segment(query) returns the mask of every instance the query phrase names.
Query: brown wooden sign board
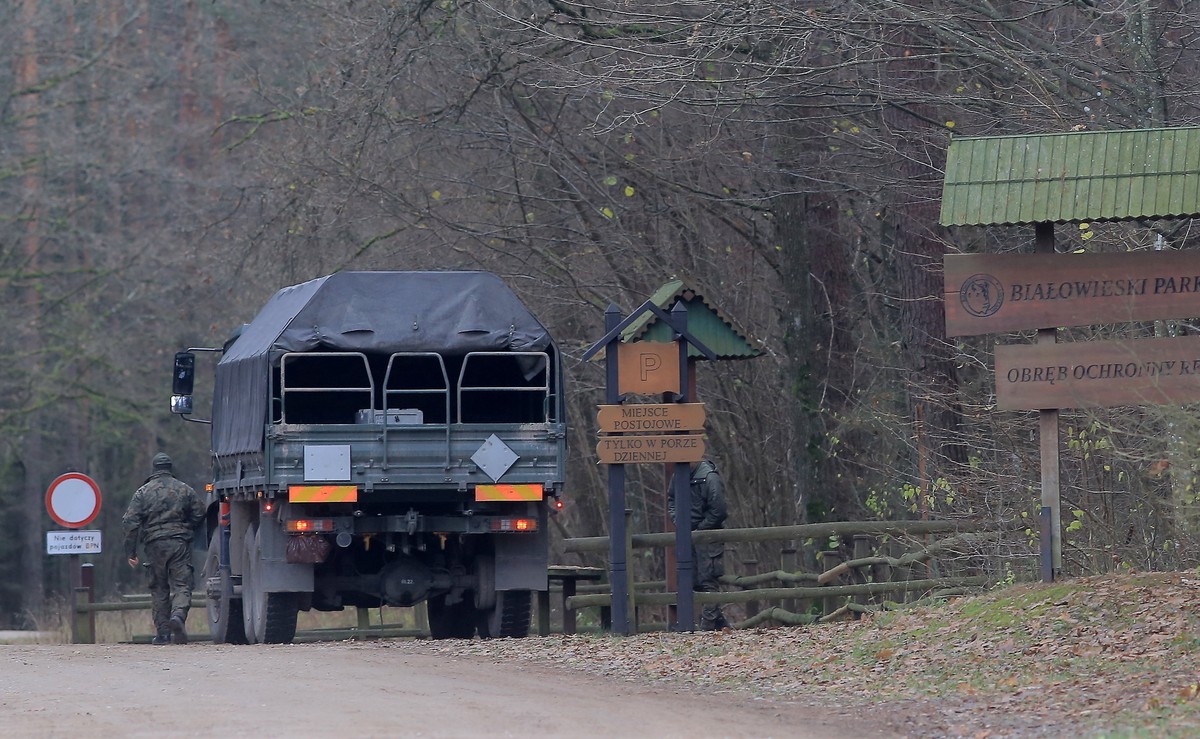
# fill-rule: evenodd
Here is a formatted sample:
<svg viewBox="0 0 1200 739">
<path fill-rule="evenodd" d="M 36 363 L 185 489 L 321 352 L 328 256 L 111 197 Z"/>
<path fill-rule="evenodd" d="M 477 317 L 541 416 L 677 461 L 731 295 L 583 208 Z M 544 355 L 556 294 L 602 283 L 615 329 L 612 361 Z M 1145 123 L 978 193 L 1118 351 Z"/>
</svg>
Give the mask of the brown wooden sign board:
<svg viewBox="0 0 1200 739">
<path fill-rule="evenodd" d="M 947 255 L 944 260 L 946 336 L 961 336 L 1020 330 L 1193 317 L 1200 315 L 1200 250 L 1094 254 L 993 254 Z"/>
<path fill-rule="evenodd" d="M 620 343 L 617 350 L 618 360 L 618 390 L 620 394 L 635 394 L 650 395 L 670 392 L 680 393 L 680 349 L 676 342 L 640 342 Z"/>
<path fill-rule="evenodd" d="M 705 444 L 703 435 L 665 435 L 617 436 L 600 437 L 596 447 L 597 455 L 601 464 L 625 464 L 698 462 L 704 458 Z"/>
<path fill-rule="evenodd" d="M 996 346 L 996 384 L 998 408 L 1007 410 L 1104 407 L 1152 404 L 1178 404 L 1200 402 L 1200 335 L 1178 338 Z"/>
<path fill-rule="evenodd" d="M 705 414 L 704 403 L 631 404 L 624 405 L 600 405 L 597 417 L 600 433 L 637 433 L 699 431 L 704 430 Z"/>
</svg>

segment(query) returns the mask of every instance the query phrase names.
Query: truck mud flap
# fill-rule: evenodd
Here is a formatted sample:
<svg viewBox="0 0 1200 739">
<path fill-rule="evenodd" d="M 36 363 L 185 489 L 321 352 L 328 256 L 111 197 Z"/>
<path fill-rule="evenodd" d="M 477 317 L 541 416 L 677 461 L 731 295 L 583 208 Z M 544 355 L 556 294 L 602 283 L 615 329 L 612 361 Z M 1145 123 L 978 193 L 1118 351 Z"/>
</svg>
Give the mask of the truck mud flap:
<svg viewBox="0 0 1200 739">
<path fill-rule="evenodd" d="M 544 591 L 548 589 L 548 533 L 546 529 L 546 516 L 543 508 L 539 515 L 539 525 L 536 534 L 519 534 L 497 535 L 493 537 L 495 548 L 495 587 L 497 591 L 510 590 L 529 590 Z"/>
<path fill-rule="evenodd" d="M 262 589 L 267 592 L 312 592 L 314 588 L 314 569 L 312 564 L 295 564 L 286 562 L 286 548 L 288 535 L 281 531 L 277 522 L 264 520 L 260 526 L 261 546 L 261 567 Z"/>
</svg>

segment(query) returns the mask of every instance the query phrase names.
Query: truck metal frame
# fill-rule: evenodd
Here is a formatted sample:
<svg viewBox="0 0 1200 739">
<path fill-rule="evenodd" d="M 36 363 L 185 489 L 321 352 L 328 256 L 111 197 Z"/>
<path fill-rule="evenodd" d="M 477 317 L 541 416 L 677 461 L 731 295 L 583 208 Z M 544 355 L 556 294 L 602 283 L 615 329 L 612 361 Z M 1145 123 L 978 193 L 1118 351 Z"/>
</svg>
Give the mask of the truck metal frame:
<svg viewBox="0 0 1200 739">
<path fill-rule="evenodd" d="M 547 589 L 548 541 L 547 518 L 558 501 L 565 476 L 566 430 L 562 361 L 550 337 L 497 278 L 486 273 L 342 273 L 281 291 L 223 352 L 217 370 L 213 416 L 212 534 L 204 567 L 210 627 L 217 642 L 282 643 L 294 638 L 298 610 L 427 604 L 433 637 L 524 636 L 529 628 L 532 592 Z M 195 357 L 191 351 L 177 355 L 173 411 L 190 414 Z M 316 323 L 320 339 L 293 340 L 287 332 Z M 438 316 L 420 339 L 411 336 L 432 313 Z M 248 335 L 267 348 L 248 352 Z M 357 313 L 348 331 L 342 313 Z M 508 307 L 491 316 L 495 303 Z M 460 323 L 472 326 L 464 339 Z"/>
</svg>

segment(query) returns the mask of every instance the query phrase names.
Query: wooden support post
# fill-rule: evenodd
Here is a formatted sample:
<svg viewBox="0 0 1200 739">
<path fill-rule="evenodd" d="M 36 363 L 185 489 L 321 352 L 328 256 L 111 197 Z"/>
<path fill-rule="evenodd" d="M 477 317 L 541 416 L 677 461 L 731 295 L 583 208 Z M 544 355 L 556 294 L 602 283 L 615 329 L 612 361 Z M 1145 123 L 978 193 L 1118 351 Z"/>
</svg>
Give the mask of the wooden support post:
<svg viewBox="0 0 1200 739">
<path fill-rule="evenodd" d="M 562 625 L 562 634 L 575 634 L 577 627 L 577 610 L 568 606 L 570 599 L 577 595 L 577 583 L 581 580 L 592 582 L 601 581 L 604 572 L 598 568 L 586 567 L 556 566 L 552 565 L 548 572 L 548 579 L 550 583 L 561 583 Z M 606 629 L 609 625 L 608 617 L 605 613 L 602 617 Z M 549 599 L 547 593 L 545 610 L 549 611 Z M 546 616 L 547 634 L 549 631 L 549 615 Z M 633 591 L 633 585 L 630 581 L 628 590 Z M 547 635 L 541 632 L 541 627 L 539 622 L 539 634 Z"/>
<path fill-rule="evenodd" d="M 81 644 L 96 644 L 95 611 L 90 609 L 85 610 L 78 607 L 84 604 L 94 604 L 94 568 L 92 564 L 79 564 L 78 555 L 69 555 L 71 559 L 70 566 L 72 571 L 71 612 L 72 643 Z"/>
<path fill-rule="evenodd" d="M 536 591 L 537 632 L 539 636 L 547 636 L 551 633 L 550 622 L 550 601 L 549 584 L 546 591 Z M 565 620 L 567 611 L 564 604 L 563 614 Z M 566 592 L 564 582 L 564 603 L 565 603 Z M 564 624 L 564 634 L 566 632 Z"/>
<path fill-rule="evenodd" d="M 872 555 L 872 536 L 861 534 L 857 534 L 852 537 L 853 545 L 853 559 L 863 559 Z M 864 583 L 868 581 L 867 576 L 867 571 L 861 568 L 857 568 L 853 574 L 853 581 L 856 583 Z M 855 597 L 855 602 L 860 605 L 866 605 L 870 599 L 870 595 L 864 594 Z"/>
<path fill-rule="evenodd" d="M 883 583 L 890 582 L 892 578 L 891 565 L 884 563 L 872 565 L 871 569 L 873 582 Z M 881 595 L 877 600 L 882 603 L 884 599 Z"/>
<path fill-rule="evenodd" d="M 841 564 L 843 558 L 839 550 L 826 550 L 821 553 L 821 560 L 824 570 L 828 571 Z M 832 597 L 827 597 L 822 599 L 822 611 L 824 615 L 828 616 L 844 604 L 844 598 Z"/>
<path fill-rule="evenodd" d="M 364 639 L 370 627 L 369 608 L 361 606 L 356 607 L 357 629 L 354 639 Z"/>
<path fill-rule="evenodd" d="M 1059 409 L 1039 410 L 1039 423 L 1041 474 L 1041 495 L 1042 507 L 1050 509 L 1050 540 L 1041 542 L 1040 547 L 1049 550 L 1053 569 L 1047 582 L 1051 582 L 1062 567 L 1062 556 L 1060 496 Z M 1049 221 L 1035 224 L 1035 252 L 1054 254 L 1054 224 Z M 1038 331 L 1038 344 L 1054 344 L 1057 339 L 1057 328 L 1043 328 Z"/>
<path fill-rule="evenodd" d="M 1052 548 L 1042 545 L 1040 553 L 1040 571 L 1043 582 L 1052 582 L 1054 578 L 1053 555 Z M 1042 542 L 1052 541 L 1052 518 L 1050 506 L 1042 506 L 1040 510 L 1040 536 Z"/>
<path fill-rule="evenodd" d="M 610 581 L 612 598 L 611 611 L 611 631 L 623 635 L 634 633 L 630 627 L 631 615 L 627 610 L 629 600 L 632 594 L 629 584 L 629 553 L 632 545 L 627 542 L 629 513 L 626 507 L 625 468 L 624 464 L 608 464 L 609 541 L 610 557 Z M 615 334 L 605 347 L 606 383 L 606 403 L 619 404 L 622 400 L 619 390 L 618 351 L 619 339 Z M 613 304 L 605 310 L 605 332 L 613 332 L 622 321 L 620 310 Z"/>
<path fill-rule="evenodd" d="M 626 610 L 628 622 L 628 629 L 627 634 L 638 634 L 638 621 L 636 607 L 636 594 L 632 566 L 627 566 L 626 572 L 625 595 L 627 602 Z M 627 508 L 624 512 L 624 520 L 625 538 L 624 547 L 626 563 L 631 563 L 633 559 L 632 519 L 633 511 Z M 614 597 L 616 596 L 616 590 L 612 590 Z"/>
<path fill-rule="evenodd" d="M 90 605 L 95 603 L 94 565 L 91 563 L 82 564 L 80 573 L 81 581 L 81 586 L 85 591 L 84 602 Z M 95 611 L 88 611 L 87 633 L 89 634 L 89 643 L 96 643 L 96 620 Z"/>
<path fill-rule="evenodd" d="M 414 621 L 415 628 L 421 631 L 423 635 L 428 636 L 430 635 L 429 623 L 427 606 L 427 602 L 422 602 L 413 609 Z"/>
<path fill-rule="evenodd" d="M 676 621 L 667 627 L 681 631 L 694 631 L 696 626 L 695 597 L 696 569 L 699 565 L 695 558 L 691 526 L 692 496 L 690 476 L 691 465 L 687 463 L 675 463 L 672 483 L 678 524 L 675 533 L 675 548 L 677 579 L 676 602 Z M 670 322 L 677 338 L 676 343 L 679 354 L 679 395 L 685 399 L 694 399 L 694 363 L 688 357 L 688 342 L 684 337 L 688 327 L 688 309 L 683 301 L 678 301 L 670 311 Z"/>
<path fill-rule="evenodd" d="M 780 566 L 781 570 L 792 575 L 798 571 L 798 564 L 797 551 L 795 547 L 792 543 L 788 543 L 781 550 Z M 781 603 L 782 608 L 790 612 L 797 613 L 796 609 L 797 603 L 795 599 L 784 599 Z M 755 614 L 748 614 L 749 617 Z"/>
<path fill-rule="evenodd" d="M 674 482 L 674 464 L 664 464 L 664 486 L 662 502 L 663 516 L 663 532 L 675 534 L 675 526 L 670 513 L 669 500 Z M 666 547 L 664 551 L 665 577 L 666 584 L 665 589 L 669 592 L 678 592 L 678 565 L 673 547 Z M 666 622 L 669 626 L 678 622 L 677 605 L 673 603 L 666 607 Z M 662 403 L 673 402 L 673 394 L 667 393 L 662 396 Z"/>
<path fill-rule="evenodd" d="M 577 615 L 575 610 L 566 608 L 565 604 L 568 598 L 574 596 L 577 590 L 577 582 L 575 578 L 568 578 L 563 581 L 563 601 L 564 605 L 562 615 L 563 626 L 562 633 L 567 634 L 575 634 L 577 631 Z"/>
<path fill-rule="evenodd" d="M 758 614 L 760 610 L 760 603 L 756 600 L 751 600 L 745 602 L 745 609 L 746 617 L 749 618 Z M 754 559 L 748 559 L 743 562 L 746 569 L 753 573 L 757 568 L 758 561 Z"/>
<path fill-rule="evenodd" d="M 891 582 L 903 582 L 913 579 L 911 565 L 906 565 L 891 568 Z M 901 541 L 895 538 L 889 538 L 887 548 L 889 556 L 898 559 L 909 552 L 901 543 Z M 901 593 L 900 602 L 908 602 L 910 599 L 909 593 L 905 591 Z"/>
</svg>

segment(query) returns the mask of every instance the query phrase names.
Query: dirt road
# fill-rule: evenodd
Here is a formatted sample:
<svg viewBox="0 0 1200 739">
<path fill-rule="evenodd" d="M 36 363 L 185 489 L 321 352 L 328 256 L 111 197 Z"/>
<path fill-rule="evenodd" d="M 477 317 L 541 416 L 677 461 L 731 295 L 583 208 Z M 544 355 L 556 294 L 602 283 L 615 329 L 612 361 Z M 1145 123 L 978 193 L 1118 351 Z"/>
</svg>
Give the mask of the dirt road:
<svg viewBox="0 0 1200 739">
<path fill-rule="evenodd" d="M 885 737 L 894 735 L 863 721 L 795 703 L 756 701 L 739 695 L 680 692 L 538 664 L 504 664 L 472 657 L 450 658 L 428 653 L 415 642 L 342 643 L 269 646 L 50 645 L 0 645 L 0 726 L 5 737 L 119 736 L 123 737 L 312 735 L 333 733 L 366 737 L 421 736 L 425 737 L 526 736 L 551 737 Z"/>
</svg>

